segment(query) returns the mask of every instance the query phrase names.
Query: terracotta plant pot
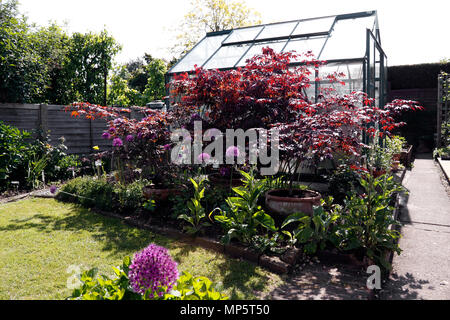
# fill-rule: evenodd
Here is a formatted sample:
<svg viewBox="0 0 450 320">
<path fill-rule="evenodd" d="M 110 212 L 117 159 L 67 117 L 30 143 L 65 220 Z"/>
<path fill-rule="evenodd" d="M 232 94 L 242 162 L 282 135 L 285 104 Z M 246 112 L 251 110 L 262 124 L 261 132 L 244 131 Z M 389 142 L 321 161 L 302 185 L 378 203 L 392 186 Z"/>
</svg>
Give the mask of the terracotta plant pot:
<svg viewBox="0 0 450 320">
<path fill-rule="evenodd" d="M 399 166 L 400 162 L 399 160 L 393 160 L 391 166 L 392 171 L 394 171 L 394 172 L 399 170 Z"/>
<path fill-rule="evenodd" d="M 162 201 L 168 200 L 167 199 L 169 195 L 174 195 L 182 193 L 179 189 L 171 188 L 158 189 L 153 185 L 148 185 L 150 186 L 145 186 L 143 189 L 143 194 L 146 199 L 150 199 Z"/>
<path fill-rule="evenodd" d="M 394 161 L 399 161 L 402 155 L 401 153 L 396 153 L 398 154 L 393 154 L 392 159 Z"/>
<path fill-rule="evenodd" d="M 301 212 L 305 214 L 312 215 L 313 213 L 313 205 L 319 205 L 321 197 L 320 193 L 312 190 L 306 190 L 294 189 L 292 195 L 289 195 L 289 190 L 285 189 L 276 189 L 274 190 L 270 190 L 266 193 L 265 200 L 266 207 L 271 211 L 275 213 L 282 215 L 289 215 L 297 212 Z"/>
<path fill-rule="evenodd" d="M 225 177 L 221 175 L 218 173 L 212 173 L 208 175 L 208 178 L 211 183 L 216 184 L 223 187 L 229 187 L 230 185 L 230 179 L 229 177 Z M 241 180 L 241 175 L 237 174 L 232 176 L 234 177 L 233 178 L 231 182 L 231 186 L 233 187 L 242 186 L 243 184 Z"/>
</svg>

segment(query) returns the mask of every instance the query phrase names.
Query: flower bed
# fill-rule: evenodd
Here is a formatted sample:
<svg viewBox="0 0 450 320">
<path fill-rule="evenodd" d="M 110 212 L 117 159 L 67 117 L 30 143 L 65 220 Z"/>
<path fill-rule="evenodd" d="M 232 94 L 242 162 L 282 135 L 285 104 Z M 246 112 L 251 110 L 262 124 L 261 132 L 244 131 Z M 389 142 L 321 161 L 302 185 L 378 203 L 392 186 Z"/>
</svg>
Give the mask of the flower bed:
<svg viewBox="0 0 450 320">
<path fill-rule="evenodd" d="M 402 188 L 392 180 L 392 172 L 402 139 L 393 136 L 393 131 L 401 125 L 395 118 L 404 111 L 422 109 L 415 101 L 395 100 L 382 107 L 375 105 L 375 101 L 362 92 L 353 92 L 343 95 L 328 87 L 321 88 L 317 99 L 306 94 L 310 84 L 311 68 L 319 68 L 326 63 L 315 59 L 309 54 L 277 53 L 266 47 L 262 54 L 250 59 L 243 69 L 225 71 L 196 69 L 193 76 L 179 75 L 173 84 L 173 94 L 180 102 L 169 112 L 142 110 L 146 113 L 142 121 L 121 117 L 112 108 L 82 104 L 72 104 L 72 116 L 83 114 L 90 118 L 109 117 L 109 129 L 102 135 L 112 143 L 111 161 L 115 168 L 111 175 L 98 173 L 94 178 L 81 178 L 62 187 L 60 199 L 77 201 L 83 205 L 103 210 L 116 210 L 126 217 L 127 223 L 154 228 L 193 243 L 202 244 L 237 257 L 244 257 L 279 272 L 287 272 L 301 257 L 331 250 L 355 254 L 388 270 L 390 266 L 384 255 L 390 251 L 400 252 L 396 242 L 399 235 L 391 226 L 395 221 L 392 196 Z M 242 129 L 275 130 L 279 133 L 279 146 L 270 150 L 279 153 L 280 166 L 277 175 L 262 175 L 262 163 L 254 163 L 243 156 L 253 147 L 249 142 L 242 145 L 221 145 L 215 149 L 201 148 L 191 153 L 190 145 L 199 137 L 199 125 L 207 130 L 204 136 L 211 140 L 210 130 Z M 298 181 L 301 176 L 300 168 L 306 164 L 317 176 L 321 162 L 338 158 L 342 162 L 339 170 L 328 169 L 333 187 L 327 194 L 305 189 Z M 321 79 L 339 86 L 341 74 L 330 74 Z M 314 194 L 314 201 L 308 201 L 308 207 L 290 205 L 304 200 L 304 195 Z M 304 57 L 304 63 L 294 70 L 289 68 L 289 60 Z M 173 128 L 179 129 L 177 137 L 189 146 L 178 144 L 171 134 Z M 276 198 L 282 198 L 284 206 L 267 206 Z M 197 236 L 208 236 L 214 240 L 210 241 Z M 269 198 L 275 189 L 277 197 Z M 274 142 L 272 135 L 268 142 Z"/>
</svg>

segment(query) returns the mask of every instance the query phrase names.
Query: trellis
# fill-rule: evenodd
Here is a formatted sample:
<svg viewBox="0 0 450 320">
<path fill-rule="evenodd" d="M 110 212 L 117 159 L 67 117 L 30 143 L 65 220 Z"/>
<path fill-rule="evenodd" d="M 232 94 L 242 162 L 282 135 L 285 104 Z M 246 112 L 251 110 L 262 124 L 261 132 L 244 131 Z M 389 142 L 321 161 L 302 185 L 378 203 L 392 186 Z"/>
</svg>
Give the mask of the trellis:
<svg viewBox="0 0 450 320">
<path fill-rule="evenodd" d="M 444 147 L 450 145 L 450 106 L 449 102 L 450 98 L 450 75 L 446 73 L 442 72 L 438 77 L 438 88 L 437 111 L 437 127 L 436 146 L 437 148 Z"/>
</svg>

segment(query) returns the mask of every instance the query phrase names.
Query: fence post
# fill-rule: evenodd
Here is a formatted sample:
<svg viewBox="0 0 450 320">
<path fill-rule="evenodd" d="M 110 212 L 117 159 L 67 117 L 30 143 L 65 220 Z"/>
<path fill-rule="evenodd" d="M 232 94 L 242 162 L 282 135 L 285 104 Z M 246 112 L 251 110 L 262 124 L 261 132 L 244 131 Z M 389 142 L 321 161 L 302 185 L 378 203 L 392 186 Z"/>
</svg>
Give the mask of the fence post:
<svg viewBox="0 0 450 320">
<path fill-rule="evenodd" d="M 39 127 L 40 131 L 39 136 L 40 134 L 41 138 L 45 138 L 47 136 L 48 130 L 48 109 L 46 104 L 40 104 L 39 107 Z"/>
</svg>

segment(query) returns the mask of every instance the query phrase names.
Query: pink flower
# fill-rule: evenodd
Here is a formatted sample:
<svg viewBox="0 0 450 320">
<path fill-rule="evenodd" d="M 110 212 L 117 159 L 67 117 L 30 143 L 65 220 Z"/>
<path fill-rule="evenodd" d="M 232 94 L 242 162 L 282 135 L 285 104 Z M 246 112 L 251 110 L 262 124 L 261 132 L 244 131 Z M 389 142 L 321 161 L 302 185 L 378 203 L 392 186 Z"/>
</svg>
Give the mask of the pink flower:
<svg viewBox="0 0 450 320">
<path fill-rule="evenodd" d="M 208 162 L 206 161 L 210 160 L 210 155 L 206 153 L 201 153 L 197 158 L 199 162 Z"/>
<path fill-rule="evenodd" d="M 229 146 L 231 147 L 227 148 L 226 152 L 226 156 L 229 157 L 238 157 L 240 153 L 239 154 L 239 150 L 238 147 L 234 146 Z"/>
</svg>

